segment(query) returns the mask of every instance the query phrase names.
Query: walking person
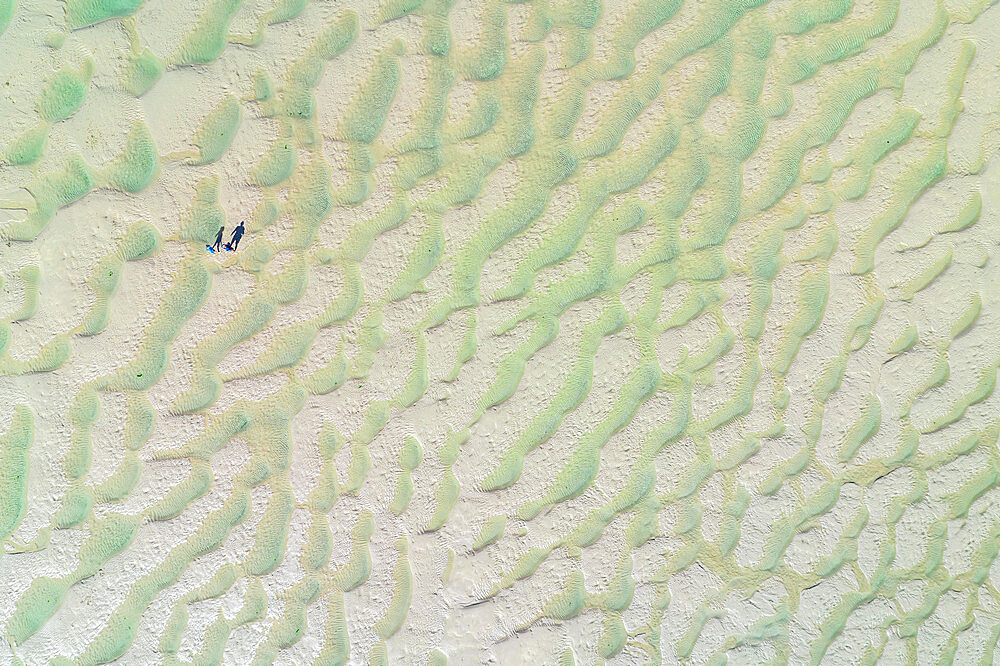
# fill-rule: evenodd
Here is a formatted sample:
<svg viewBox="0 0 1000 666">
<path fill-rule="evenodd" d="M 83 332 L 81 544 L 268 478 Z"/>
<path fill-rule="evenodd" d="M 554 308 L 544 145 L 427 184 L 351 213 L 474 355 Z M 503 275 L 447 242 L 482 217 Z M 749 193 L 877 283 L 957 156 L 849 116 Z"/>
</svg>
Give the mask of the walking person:
<svg viewBox="0 0 1000 666">
<path fill-rule="evenodd" d="M 223 234 L 224 230 L 224 226 L 221 226 L 218 232 L 214 243 L 211 247 L 212 252 L 218 252 L 221 248 Z"/>
<path fill-rule="evenodd" d="M 244 233 L 244 224 L 242 220 L 234 231 L 231 238 L 229 245 L 229 249 L 233 251 L 237 249 L 238 244 Z"/>
</svg>

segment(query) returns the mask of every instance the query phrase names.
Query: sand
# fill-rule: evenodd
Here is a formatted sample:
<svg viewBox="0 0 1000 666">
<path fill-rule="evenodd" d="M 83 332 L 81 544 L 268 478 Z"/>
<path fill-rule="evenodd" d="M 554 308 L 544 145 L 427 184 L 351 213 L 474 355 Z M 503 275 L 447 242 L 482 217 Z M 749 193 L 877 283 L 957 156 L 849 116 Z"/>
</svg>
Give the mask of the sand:
<svg viewBox="0 0 1000 666">
<path fill-rule="evenodd" d="M 241 0 L 0 0 L 0 629 L 0 663 L 564 664 L 991 663 L 997 641 L 1000 454 L 997 447 L 1000 206 L 1000 9 L 983 0 L 696 2 L 667 0 L 587 2 Z M 221 225 L 227 242 L 241 220 L 247 229 L 236 252 L 207 252 Z"/>
</svg>

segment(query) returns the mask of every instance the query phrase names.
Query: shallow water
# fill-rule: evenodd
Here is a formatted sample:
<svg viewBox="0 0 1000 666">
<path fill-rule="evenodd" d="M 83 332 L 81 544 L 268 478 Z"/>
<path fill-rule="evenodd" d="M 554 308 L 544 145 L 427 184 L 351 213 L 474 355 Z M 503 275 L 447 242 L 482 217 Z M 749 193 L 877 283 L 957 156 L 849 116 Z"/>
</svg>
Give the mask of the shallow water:
<svg viewBox="0 0 1000 666">
<path fill-rule="evenodd" d="M 787 0 L 331 1 L 319 0 L 0 0 L 0 595 L 1 663 L 725 663 L 991 663 L 1000 630 L 997 411 L 1000 155 L 1000 9 L 986 0 Z M 221 225 L 226 243 L 240 220 L 247 226 L 237 251 L 208 252 Z"/>
</svg>

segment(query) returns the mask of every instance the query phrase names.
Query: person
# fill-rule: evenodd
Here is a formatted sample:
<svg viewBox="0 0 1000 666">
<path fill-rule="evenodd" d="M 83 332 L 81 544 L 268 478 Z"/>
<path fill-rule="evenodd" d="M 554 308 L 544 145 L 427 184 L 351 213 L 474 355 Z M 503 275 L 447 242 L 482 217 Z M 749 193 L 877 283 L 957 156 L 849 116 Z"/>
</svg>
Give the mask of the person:
<svg viewBox="0 0 1000 666">
<path fill-rule="evenodd" d="M 242 220 L 235 229 L 233 233 L 229 244 L 229 248 L 234 252 L 237 248 L 238 244 L 244 233 L 244 224 Z"/>
<path fill-rule="evenodd" d="M 214 243 L 211 247 L 213 252 L 220 250 L 224 231 L 224 226 L 221 226 L 218 232 Z"/>
</svg>

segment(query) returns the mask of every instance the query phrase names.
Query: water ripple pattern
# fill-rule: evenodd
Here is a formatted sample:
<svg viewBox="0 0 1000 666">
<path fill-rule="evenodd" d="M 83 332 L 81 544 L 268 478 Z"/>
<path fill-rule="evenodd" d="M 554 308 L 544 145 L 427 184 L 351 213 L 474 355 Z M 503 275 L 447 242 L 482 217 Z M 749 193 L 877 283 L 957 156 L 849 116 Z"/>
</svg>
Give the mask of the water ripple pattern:
<svg viewBox="0 0 1000 666">
<path fill-rule="evenodd" d="M 0 0 L 0 628 L 0 663 L 65 664 L 993 664 L 1000 631 L 1000 392 L 994 391 L 1000 359 L 1000 6 L 979 0 Z M 221 225 L 228 236 L 242 219 L 248 231 L 236 252 L 207 253 Z"/>
</svg>

